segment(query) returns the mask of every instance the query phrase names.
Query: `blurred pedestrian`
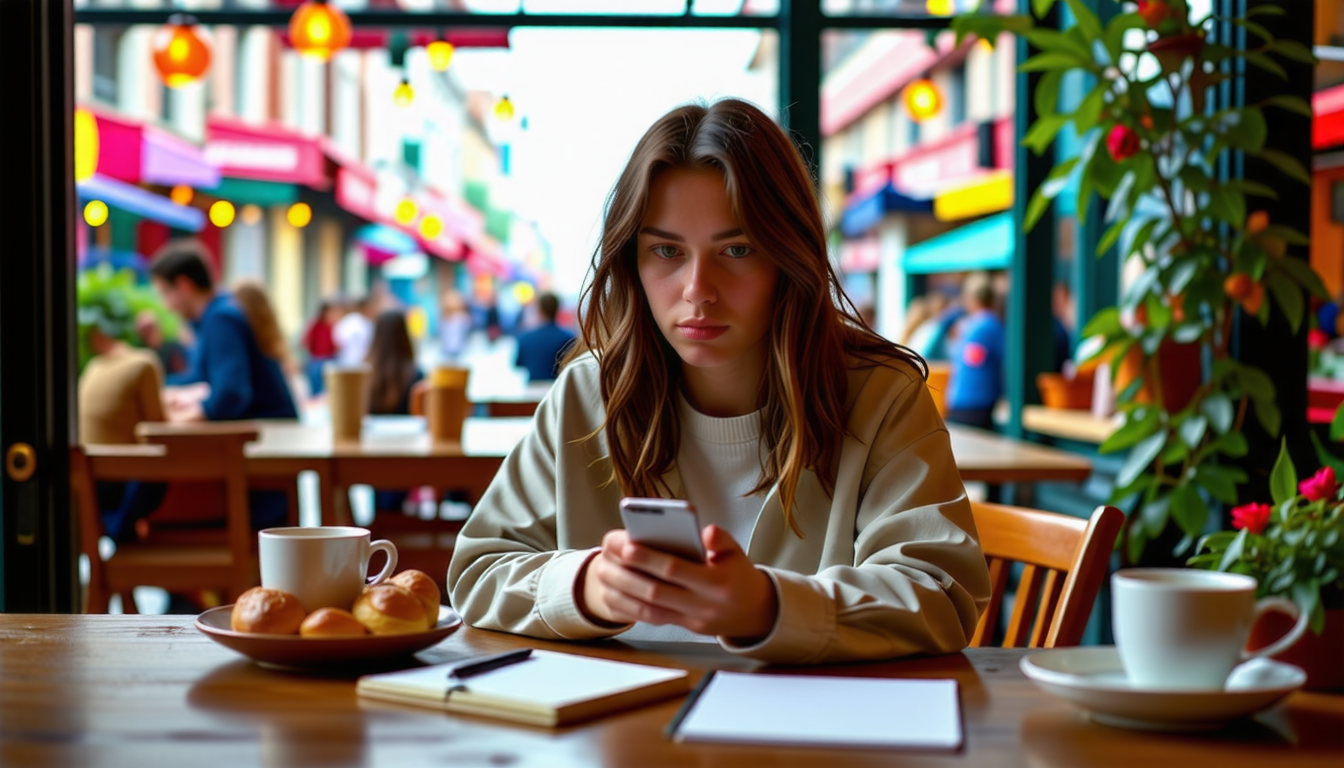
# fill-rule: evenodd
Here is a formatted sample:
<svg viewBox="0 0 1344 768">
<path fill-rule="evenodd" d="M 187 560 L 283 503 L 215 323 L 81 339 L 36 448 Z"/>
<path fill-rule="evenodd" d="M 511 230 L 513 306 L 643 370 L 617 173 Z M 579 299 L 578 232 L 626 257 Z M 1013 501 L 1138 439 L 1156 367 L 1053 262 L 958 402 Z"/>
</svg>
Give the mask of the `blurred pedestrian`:
<svg viewBox="0 0 1344 768">
<path fill-rule="evenodd" d="M 410 390 L 423 376 L 416 363 L 415 351 L 410 337 L 404 313 L 397 310 L 386 310 L 379 315 L 374 325 L 373 336 L 368 355 L 368 362 L 370 366 L 369 414 L 409 414 Z"/>
<path fill-rule="evenodd" d="M 957 323 L 955 339 L 952 343 L 951 367 L 946 395 L 947 420 L 986 429 L 993 428 L 992 411 L 1002 392 L 1005 333 L 1003 323 L 993 309 L 997 301 L 991 278 L 985 273 L 977 272 L 968 276 L 963 284 L 962 299 L 965 314 Z"/>
<path fill-rule="evenodd" d="M 180 374 L 188 368 L 188 351 L 185 345 L 174 339 L 165 339 L 162 331 L 157 312 L 153 309 L 145 308 L 135 318 L 135 331 L 145 346 L 156 353 L 165 375 Z"/>
<path fill-rule="evenodd" d="M 245 316 L 262 353 L 279 364 L 288 384 L 291 395 L 296 403 L 304 402 L 309 392 L 306 381 L 297 363 L 291 355 L 278 321 L 271 301 L 263 284 L 254 278 L 245 278 L 235 282 L 232 288 L 233 298 Z"/>
<path fill-rule="evenodd" d="M 337 350 L 336 358 L 342 366 L 355 366 L 363 363 L 369 354 L 373 331 L 373 310 L 374 302 L 366 295 L 353 300 L 345 313 L 334 325 L 332 333 Z"/>
<path fill-rule="evenodd" d="M 527 369 L 530 381 L 553 380 L 559 375 L 561 358 L 575 340 L 575 335 L 559 326 L 556 321 L 559 305 L 558 297 L 548 292 L 540 295 L 537 304 L 542 324 L 518 337 L 515 365 Z"/>
<path fill-rule="evenodd" d="M 85 334 L 94 356 L 81 373 L 78 385 L 79 441 L 83 444 L 132 444 L 137 442 L 135 428 L 141 421 L 165 421 L 162 399 L 163 375 L 158 356 L 152 350 L 135 348 L 121 340 L 130 330 L 131 318 L 123 306 L 107 301 L 81 305 L 79 332 Z M 95 491 L 105 534 L 119 543 L 135 538 L 134 521 L 149 515 L 162 503 L 167 488 L 163 483 L 97 482 Z"/>
<path fill-rule="evenodd" d="M 465 349 L 472 326 L 472 318 L 465 297 L 458 291 L 450 289 L 444 293 L 438 334 L 440 358 L 443 363 L 456 364 L 460 362 Z"/>
<path fill-rule="evenodd" d="M 410 337 L 404 313 L 398 310 L 388 310 L 381 313 L 375 322 L 368 360 L 371 371 L 369 389 L 369 414 L 402 415 L 409 414 L 411 389 L 423 376 L 416 363 L 415 351 Z M 403 490 L 375 489 L 375 509 L 380 510 L 401 510 L 406 504 L 408 493 Z"/>
<path fill-rule="evenodd" d="M 333 336 L 333 328 L 342 315 L 342 310 L 338 299 L 326 299 L 321 302 L 317 313 L 305 332 L 303 342 L 307 356 L 306 371 L 310 393 L 315 396 L 321 394 L 324 390 L 323 365 L 336 357 L 337 349 Z"/>
</svg>

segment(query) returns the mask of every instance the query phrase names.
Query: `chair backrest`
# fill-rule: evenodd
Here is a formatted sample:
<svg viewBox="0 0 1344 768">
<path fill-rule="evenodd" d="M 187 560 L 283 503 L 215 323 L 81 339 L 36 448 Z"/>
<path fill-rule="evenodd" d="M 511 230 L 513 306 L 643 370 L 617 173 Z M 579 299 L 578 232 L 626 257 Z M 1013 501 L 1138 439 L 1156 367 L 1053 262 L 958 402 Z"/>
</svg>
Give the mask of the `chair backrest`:
<svg viewBox="0 0 1344 768">
<path fill-rule="evenodd" d="M 975 648 L 993 642 L 1013 562 L 1023 565 L 1003 643 L 1004 647 L 1053 647 L 1079 644 L 1100 587 L 1105 579 L 1113 546 L 1124 522 L 1124 513 L 1112 506 L 1099 506 L 1087 520 L 1062 514 L 989 503 L 972 503 L 973 515 L 989 567 L 992 586 L 991 600 L 970 643 Z"/>
<path fill-rule="evenodd" d="M 246 581 L 253 540 L 248 502 L 244 450 L 245 443 L 258 439 L 258 426 L 249 422 L 182 425 L 141 423 L 136 434 L 148 443 L 128 445 L 87 445 L 71 447 L 71 483 L 79 522 L 81 552 L 90 559 L 89 610 L 103 611 L 108 594 L 130 588 L 108 583 L 108 569 L 100 557 L 98 542 L 103 532 L 95 484 L 102 481 L 125 482 L 219 481 L 223 484 L 226 515 L 222 540 L 229 553 L 231 584 L 239 585 Z M 135 573 L 145 573 L 153 563 L 138 564 Z M 181 563 L 171 565 L 178 572 L 184 569 Z M 209 584 L 203 586 L 230 586 Z"/>
</svg>

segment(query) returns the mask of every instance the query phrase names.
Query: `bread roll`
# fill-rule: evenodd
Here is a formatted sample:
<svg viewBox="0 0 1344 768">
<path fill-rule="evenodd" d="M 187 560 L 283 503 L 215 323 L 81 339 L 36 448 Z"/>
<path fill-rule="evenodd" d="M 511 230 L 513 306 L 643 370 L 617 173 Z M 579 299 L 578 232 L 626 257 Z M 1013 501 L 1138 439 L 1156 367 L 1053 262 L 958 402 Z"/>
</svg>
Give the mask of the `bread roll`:
<svg viewBox="0 0 1344 768">
<path fill-rule="evenodd" d="M 349 611 L 331 607 L 324 607 L 308 615 L 300 625 L 299 634 L 304 637 L 356 637 L 368 635 L 368 630 Z"/>
<path fill-rule="evenodd" d="M 297 633 L 306 613 L 296 597 L 280 590 L 261 587 L 255 587 L 243 593 L 235 603 L 231 616 L 231 626 L 233 631 L 284 635 Z"/>
<path fill-rule="evenodd" d="M 441 596 L 440 589 L 434 580 L 423 571 L 409 569 L 395 575 L 389 582 L 407 589 L 419 600 L 424 607 L 430 627 L 436 626 L 438 619 Z"/>
<path fill-rule="evenodd" d="M 367 589 L 356 601 L 352 609 L 354 617 L 375 635 L 407 634 L 426 631 L 430 628 L 423 605 L 410 591 L 401 586 L 385 583 Z"/>
</svg>

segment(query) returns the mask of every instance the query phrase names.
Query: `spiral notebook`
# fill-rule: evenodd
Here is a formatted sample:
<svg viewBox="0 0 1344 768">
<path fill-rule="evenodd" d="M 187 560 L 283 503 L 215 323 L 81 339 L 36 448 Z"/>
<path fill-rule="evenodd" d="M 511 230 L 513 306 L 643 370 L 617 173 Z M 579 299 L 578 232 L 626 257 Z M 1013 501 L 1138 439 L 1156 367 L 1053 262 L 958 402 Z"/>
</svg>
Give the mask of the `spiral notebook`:
<svg viewBox="0 0 1344 768">
<path fill-rule="evenodd" d="M 535 649 L 527 660 L 461 680 L 450 678 L 447 673 L 455 665 L 447 664 L 362 676 L 356 683 L 357 694 L 368 698 L 439 709 L 451 712 L 487 716 L 540 726 L 562 726 L 684 694 L 690 688 L 686 671 Z"/>
<path fill-rule="evenodd" d="M 963 734 L 957 683 L 950 679 L 884 679 L 718 672 L 705 677 L 667 728 L 666 735 L 678 742 L 707 742 L 798 746 L 954 750 L 962 746 Z"/>
</svg>

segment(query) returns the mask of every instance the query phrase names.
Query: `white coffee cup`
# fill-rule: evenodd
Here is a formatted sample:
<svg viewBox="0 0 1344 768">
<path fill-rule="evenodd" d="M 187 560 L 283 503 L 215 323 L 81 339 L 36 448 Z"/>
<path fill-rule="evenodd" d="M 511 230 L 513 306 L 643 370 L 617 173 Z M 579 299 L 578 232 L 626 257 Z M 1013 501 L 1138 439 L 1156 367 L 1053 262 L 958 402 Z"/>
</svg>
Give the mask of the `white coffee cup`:
<svg viewBox="0 0 1344 768">
<path fill-rule="evenodd" d="M 295 596 L 306 611 L 310 612 L 323 607 L 334 607 L 348 610 L 365 588 L 382 582 L 391 576 L 397 563 L 397 552 L 394 544 L 386 540 L 372 541 L 368 529 L 340 526 L 286 527 L 264 529 L 259 532 L 259 549 L 262 586 L 282 590 Z M 380 551 L 386 554 L 386 563 L 378 574 L 371 578 L 366 577 L 372 553 Z"/>
<path fill-rule="evenodd" d="M 1221 690 L 1234 667 L 1242 661 L 1277 653 L 1297 642 L 1310 621 L 1293 602 L 1280 598 L 1255 599 L 1257 580 L 1247 575 L 1180 568 L 1137 568 L 1118 571 L 1112 575 L 1113 629 L 1116 645 L 1128 680 L 1136 687 L 1173 690 Z M 1283 611 L 1297 620 L 1292 630 L 1270 646 L 1250 652 L 1245 648 L 1251 626 L 1260 615 L 1271 610 Z"/>
</svg>

